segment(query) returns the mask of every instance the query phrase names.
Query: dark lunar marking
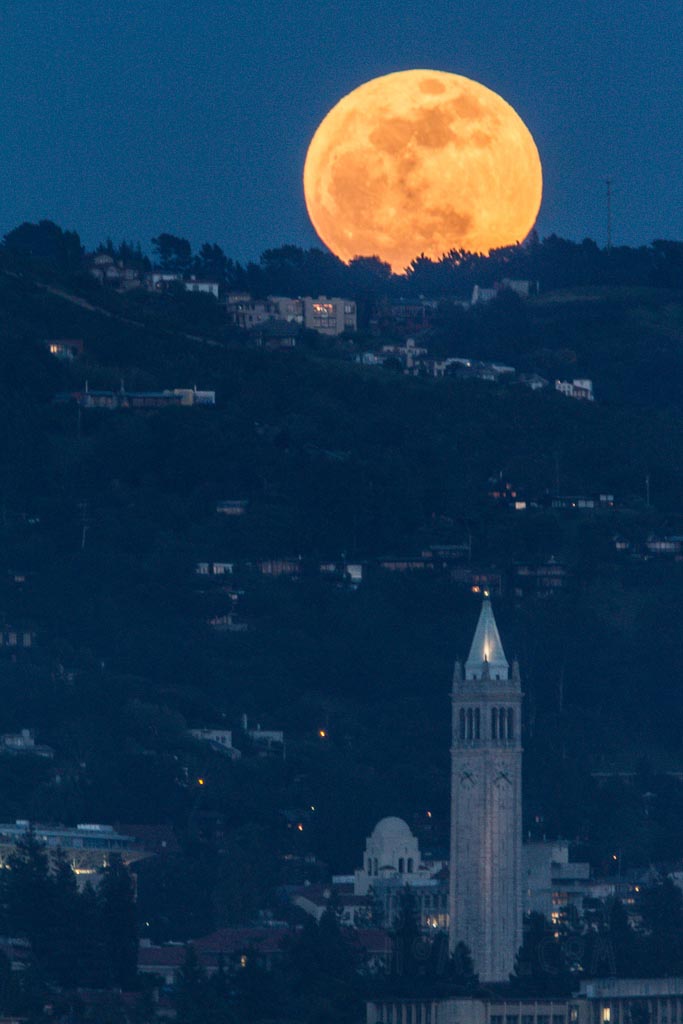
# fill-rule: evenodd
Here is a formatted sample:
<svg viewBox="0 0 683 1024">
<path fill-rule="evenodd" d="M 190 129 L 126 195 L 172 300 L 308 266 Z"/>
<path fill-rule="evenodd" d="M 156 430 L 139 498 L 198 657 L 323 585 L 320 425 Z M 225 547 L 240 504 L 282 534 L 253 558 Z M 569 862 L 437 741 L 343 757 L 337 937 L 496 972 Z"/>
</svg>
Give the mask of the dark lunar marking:
<svg viewBox="0 0 683 1024">
<path fill-rule="evenodd" d="M 419 84 L 420 91 L 427 94 L 439 94 L 445 92 L 445 87 L 443 83 L 436 79 L 428 78 L 430 79 L 422 79 Z"/>
<path fill-rule="evenodd" d="M 492 136 L 482 130 L 478 130 L 471 136 L 471 142 L 476 146 L 482 148 L 488 148 L 492 142 Z"/>
</svg>

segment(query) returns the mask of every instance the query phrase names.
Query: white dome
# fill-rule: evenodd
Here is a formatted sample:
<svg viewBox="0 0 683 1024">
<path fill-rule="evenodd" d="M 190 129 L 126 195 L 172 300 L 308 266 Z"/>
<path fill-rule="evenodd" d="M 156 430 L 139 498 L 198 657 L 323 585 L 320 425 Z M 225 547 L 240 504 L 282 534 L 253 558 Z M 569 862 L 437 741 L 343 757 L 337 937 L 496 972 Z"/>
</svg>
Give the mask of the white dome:
<svg viewBox="0 0 683 1024">
<path fill-rule="evenodd" d="M 404 820 L 397 817 L 387 817 L 380 820 L 375 827 L 372 833 L 371 839 L 384 846 L 391 846 L 410 843 L 415 839 L 408 825 Z"/>
</svg>

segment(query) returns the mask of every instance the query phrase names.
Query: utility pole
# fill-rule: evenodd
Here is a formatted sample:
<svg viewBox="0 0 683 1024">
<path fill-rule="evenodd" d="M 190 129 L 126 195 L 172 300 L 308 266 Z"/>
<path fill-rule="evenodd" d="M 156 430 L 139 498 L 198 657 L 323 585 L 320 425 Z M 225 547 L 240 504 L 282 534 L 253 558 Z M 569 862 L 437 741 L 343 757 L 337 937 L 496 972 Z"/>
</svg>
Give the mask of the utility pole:
<svg viewBox="0 0 683 1024">
<path fill-rule="evenodd" d="M 611 253 L 612 243 L 612 178 L 607 178 L 605 181 L 607 189 L 607 251 Z"/>
</svg>

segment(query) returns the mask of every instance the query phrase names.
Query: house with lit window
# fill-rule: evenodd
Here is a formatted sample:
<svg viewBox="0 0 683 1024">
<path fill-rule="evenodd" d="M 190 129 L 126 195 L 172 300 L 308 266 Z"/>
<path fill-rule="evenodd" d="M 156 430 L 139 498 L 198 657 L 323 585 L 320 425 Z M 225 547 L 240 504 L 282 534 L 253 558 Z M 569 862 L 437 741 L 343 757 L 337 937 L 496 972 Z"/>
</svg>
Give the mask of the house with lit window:
<svg viewBox="0 0 683 1024">
<path fill-rule="evenodd" d="M 71 361 L 82 356 L 84 349 L 84 344 L 82 339 L 45 339 L 42 344 L 48 351 L 53 356 L 64 361 Z"/>
<path fill-rule="evenodd" d="M 325 335 L 336 336 L 348 331 L 357 331 L 357 318 L 356 303 L 349 299 L 335 297 L 331 298 L 321 296 L 317 298 L 305 297 L 301 300 L 303 304 L 304 326 Z"/>
</svg>

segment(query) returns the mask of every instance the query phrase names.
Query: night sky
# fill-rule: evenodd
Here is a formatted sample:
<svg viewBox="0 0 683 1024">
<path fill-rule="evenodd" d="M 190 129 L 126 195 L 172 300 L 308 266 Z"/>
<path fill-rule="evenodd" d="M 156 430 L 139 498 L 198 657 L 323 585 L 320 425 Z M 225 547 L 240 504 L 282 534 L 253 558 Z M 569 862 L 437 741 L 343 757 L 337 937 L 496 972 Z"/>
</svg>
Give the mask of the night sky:
<svg viewBox="0 0 683 1024">
<path fill-rule="evenodd" d="M 263 249 L 289 242 L 305 246 L 318 244 L 305 210 L 300 177 L 308 143 L 321 118 L 344 94 L 374 76 L 412 67 L 436 68 L 472 77 L 502 95 L 522 116 L 536 139 L 544 169 L 545 194 L 537 226 L 542 237 L 554 232 L 576 240 L 589 236 L 606 243 L 605 177 L 614 178 L 614 244 L 643 245 L 658 237 L 683 239 L 683 75 L 681 70 L 682 0 L 523 0 L 432 0 L 428 3 L 309 0 L 200 0 L 196 3 L 161 0 L 119 0 L 113 4 L 76 0 L 0 0 L 3 71 L 0 104 L 2 155 L 0 162 L 0 233 L 25 220 L 47 217 L 78 231 L 89 247 L 108 236 L 139 240 L 148 251 L 150 237 L 164 230 L 183 235 L 193 242 L 216 241 L 236 259 L 256 258 Z"/>
</svg>

